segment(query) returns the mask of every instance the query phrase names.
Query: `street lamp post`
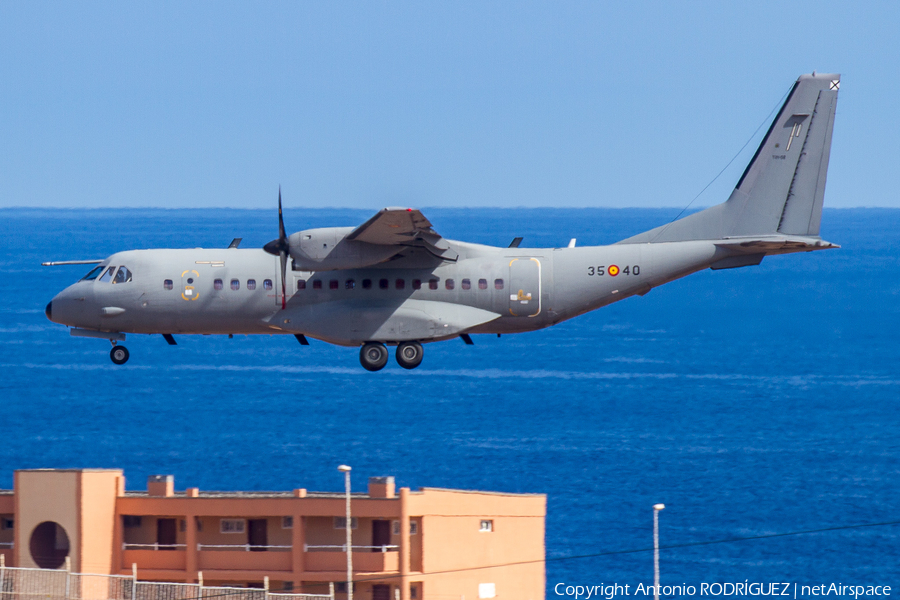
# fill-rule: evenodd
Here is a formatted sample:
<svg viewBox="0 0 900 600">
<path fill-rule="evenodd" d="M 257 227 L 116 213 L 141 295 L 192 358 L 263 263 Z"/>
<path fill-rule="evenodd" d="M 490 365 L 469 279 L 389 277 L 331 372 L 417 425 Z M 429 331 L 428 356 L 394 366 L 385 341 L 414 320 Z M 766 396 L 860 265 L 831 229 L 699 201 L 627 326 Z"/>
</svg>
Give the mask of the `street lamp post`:
<svg viewBox="0 0 900 600">
<path fill-rule="evenodd" d="M 353 579 L 352 556 L 352 538 L 351 515 L 351 482 L 350 477 L 351 467 L 346 465 L 339 465 L 338 470 L 344 473 L 345 477 L 346 515 L 346 544 L 347 566 L 347 595 L 348 600 L 353 600 Z"/>
<path fill-rule="evenodd" d="M 658 523 L 658 513 L 665 508 L 665 505 L 660 503 L 653 506 L 654 514 L 653 522 L 654 530 L 653 536 L 654 538 L 654 600 L 659 600 L 660 575 L 659 572 L 659 546 Z"/>
</svg>

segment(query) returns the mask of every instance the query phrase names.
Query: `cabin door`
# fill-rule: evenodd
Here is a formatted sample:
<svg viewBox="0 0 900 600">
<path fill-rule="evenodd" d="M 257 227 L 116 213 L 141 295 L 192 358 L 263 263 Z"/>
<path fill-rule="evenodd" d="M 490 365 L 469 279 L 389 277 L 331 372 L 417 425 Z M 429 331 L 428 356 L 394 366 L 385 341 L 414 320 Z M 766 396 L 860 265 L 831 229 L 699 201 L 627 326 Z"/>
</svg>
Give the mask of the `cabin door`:
<svg viewBox="0 0 900 600">
<path fill-rule="evenodd" d="M 509 265 L 509 310 L 511 315 L 516 316 L 533 317 L 539 315 L 541 308 L 541 262 L 536 258 L 514 258 Z"/>
</svg>

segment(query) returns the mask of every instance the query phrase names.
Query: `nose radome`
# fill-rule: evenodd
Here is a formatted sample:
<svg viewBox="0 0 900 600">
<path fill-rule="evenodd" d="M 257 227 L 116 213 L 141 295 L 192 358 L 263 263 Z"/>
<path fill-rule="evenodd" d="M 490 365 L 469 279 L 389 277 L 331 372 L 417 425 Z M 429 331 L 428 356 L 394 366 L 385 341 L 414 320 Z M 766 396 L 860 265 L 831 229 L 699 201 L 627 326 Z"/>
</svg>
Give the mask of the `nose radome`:
<svg viewBox="0 0 900 600">
<path fill-rule="evenodd" d="M 52 321 L 52 301 L 47 304 L 47 305 L 45 309 L 45 313 L 48 319 Z"/>
</svg>

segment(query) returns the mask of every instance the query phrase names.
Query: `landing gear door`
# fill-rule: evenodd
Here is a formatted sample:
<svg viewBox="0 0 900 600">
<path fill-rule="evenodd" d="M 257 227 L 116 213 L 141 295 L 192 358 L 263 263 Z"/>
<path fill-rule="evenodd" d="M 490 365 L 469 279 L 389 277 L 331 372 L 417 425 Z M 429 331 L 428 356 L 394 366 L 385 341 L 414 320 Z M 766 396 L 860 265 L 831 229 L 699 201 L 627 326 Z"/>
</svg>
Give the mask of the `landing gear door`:
<svg viewBox="0 0 900 600">
<path fill-rule="evenodd" d="M 537 316 L 541 310 L 541 262 L 536 258 L 514 258 L 509 264 L 509 308 L 510 314 L 514 316 L 531 317 Z"/>
</svg>

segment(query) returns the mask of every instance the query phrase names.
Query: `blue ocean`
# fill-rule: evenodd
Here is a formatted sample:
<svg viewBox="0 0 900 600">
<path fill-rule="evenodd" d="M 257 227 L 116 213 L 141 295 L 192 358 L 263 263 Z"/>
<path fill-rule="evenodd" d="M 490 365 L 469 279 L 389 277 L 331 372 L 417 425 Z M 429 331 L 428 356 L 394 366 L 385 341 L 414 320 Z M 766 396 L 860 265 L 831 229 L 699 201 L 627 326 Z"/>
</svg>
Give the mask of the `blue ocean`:
<svg viewBox="0 0 900 600">
<path fill-rule="evenodd" d="M 653 583 L 652 505 L 665 502 L 660 518 L 662 584 L 741 581 L 900 586 L 900 209 L 825 209 L 821 236 L 842 249 L 768 258 L 758 267 L 702 272 L 549 329 L 522 335 L 474 336 L 474 347 L 457 340 L 426 346 L 422 367 L 406 372 L 392 361 L 378 374 L 361 369 L 356 350 L 313 341 L 304 348 L 291 336 L 180 337 L 172 348 L 159 336 L 128 336 L 131 359 L 123 368 L 110 363 L 108 341 L 73 338 L 43 315 L 46 302 L 90 267 L 40 267 L 41 261 L 102 258 L 118 250 L 160 247 L 223 247 L 242 236 L 242 247 L 260 247 L 278 235 L 275 210 L 56 210 L 0 209 L 0 466 L 0 487 L 11 488 L 13 469 L 47 467 L 123 468 L 131 489 L 143 489 L 150 474 L 175 474 L 177 488 L 236 490 L 343 490 L 337 464 L 352 464 L 355 491 L 364 491 L 368 476 L 395 475 L 398 486 L 459 488 L 547 494 L 546 547 L 547 598 L 555 598 L 555 584 Z M 503 246 L 523 235 L 525 247 L 605 244 L 672 220 L 678 209 L 431 209 L 422 209 L 444 237 Z M 288 230 L 361 224 L 373 211 L 286 209 Z"/>
</svg>

